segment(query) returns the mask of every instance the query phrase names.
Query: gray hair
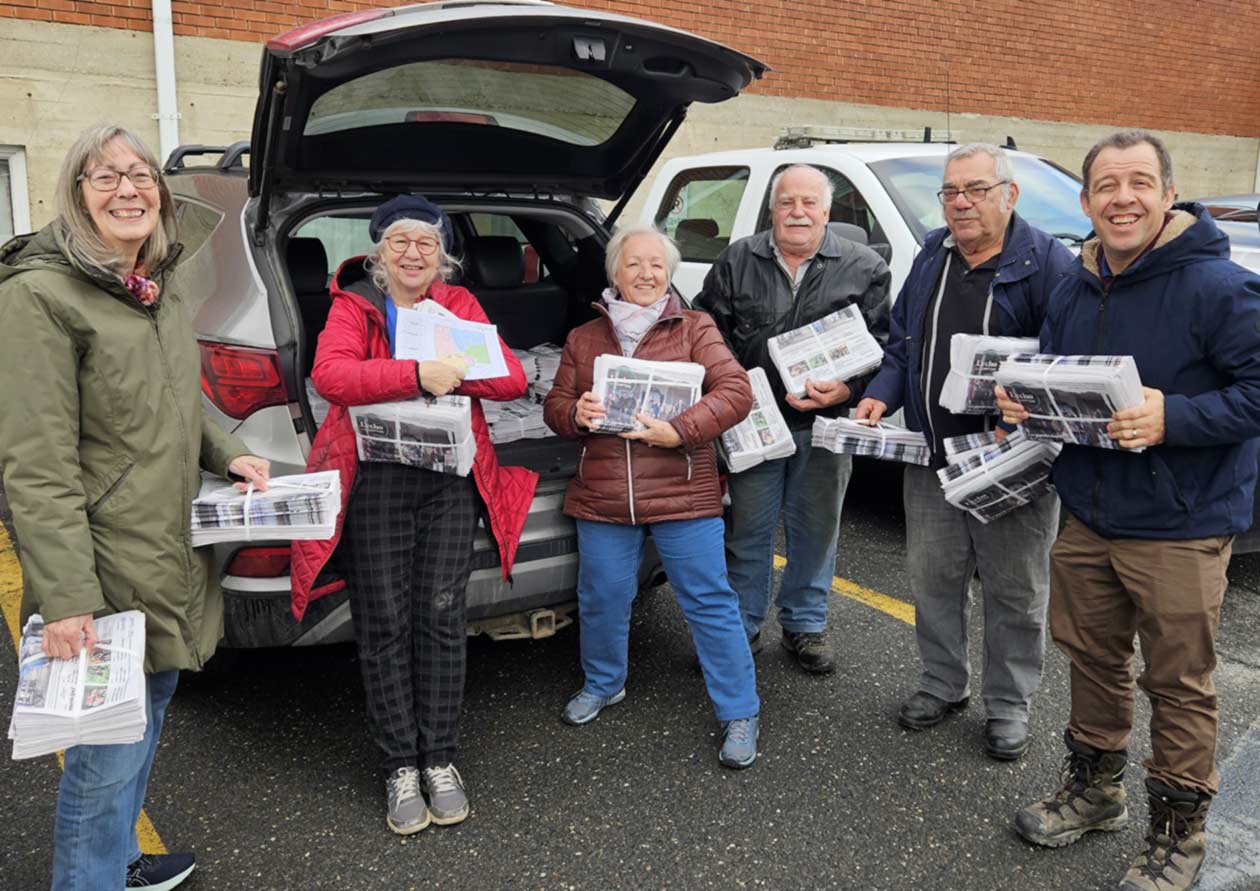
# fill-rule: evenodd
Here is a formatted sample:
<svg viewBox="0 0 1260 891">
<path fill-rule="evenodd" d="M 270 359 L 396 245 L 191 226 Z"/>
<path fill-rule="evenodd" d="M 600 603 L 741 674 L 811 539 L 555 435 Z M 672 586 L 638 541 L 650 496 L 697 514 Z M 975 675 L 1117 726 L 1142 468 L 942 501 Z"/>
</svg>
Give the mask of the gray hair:
<svg viewBox="0 0 1260 891">
<path fill-rule="evenodd" d="M 621 255 L 625 242 L 632 236 L 652 234 L 659 239 L 665 255 L 669 277 L 671 282 L 681 260 L 681 255 L 676 243 L 673 239 L 652 225 L 644 224 L 637 224 L 618 229 L 607 244 L 605 252 L 605 269 L 608 282 L 612 286 L 615 281 L 615 274 L 619 266 Z"/>
<path fill-rule="evenodd" d="M 825 205 L 829 209 L 834 197 L 834 187 L 830 179 L 822 169 L 810 164 L 795 164 L 785 168 L 774 175 L 771 181 L 771 186 L 769 191 L 768 206 L 772 211 L 776 200 L 780 181 L 785 174 L 795 171 L 805 170 L 813 172 L 821 178 Z"/>
<path fill-rule="evenodd" d="M 150 272 L 164 261 L 170 253 L 176 238 L 175 210 L 173 200 L 162 176 L 159 160 L 135 132 L 118 125 L 103 124 L 90 127 L 78 137 L 64 158 L 55 192 L 58 215 L 56 221 L 71 263 L 86 272 L 125 276 L 133 270 L 121 268 L 125 259 L 105 242 L 86 208 L 79 179 L 93 166 L 102 161 L 110 144 L 116 140 L 120 141 L 156 172 L 160 203 L 158 223 L 138 253 Z"/>
<path fill-rule="evenodd" d="M 1164 192 L 1173 187 L 1173 169 L 1171 156 L 1163 141 L 1149 132 L 1138 129 L 1129 129 L 1116 132 L 1098 141 L 1090 148 L 1085 157 L 1082 169 L 1083 177 L 1083 192 L 1089 189 L 1091 168 L 1099 153 L 1106 148 L 1127 149 L 1143 144 L 1149 144 L 1154 149 L 1159 163 L 1161 183 Z"/>
<path fill-rule="evenodd" d="M 1014 173 L 1008 153 L 999 146 L 987 143 L 970 143 L 959 146 L 948 153 L 945 163 L 946 167 L 955 160 L 961 160 L 981 155 L 987 155 L 993 160 L 995 177 L 1003 183 L 1000 189 L 1000 208 L 1004 213 L 1010 210 L 1010 201 L 1012 194 L 1011 184 L 1014 180 Z"/>
<path fill-rule="evenodd" d="M 462 267 L 462 263 L 448 252 L 439 226 L 425 221 L 410 219 L 400 219 L 389 225 L 382 233 L 379 241 L 374 244 L 371 253 L 365 258 L 364 266 L 370 277 L 373 284 L 382 292 L 388 292 L 388 274 L 382 262 L 388 238 L 396 234 L 418 234 L 431 236 L 438 241 L 438 279 L 447 283 Z"/>
</svg>

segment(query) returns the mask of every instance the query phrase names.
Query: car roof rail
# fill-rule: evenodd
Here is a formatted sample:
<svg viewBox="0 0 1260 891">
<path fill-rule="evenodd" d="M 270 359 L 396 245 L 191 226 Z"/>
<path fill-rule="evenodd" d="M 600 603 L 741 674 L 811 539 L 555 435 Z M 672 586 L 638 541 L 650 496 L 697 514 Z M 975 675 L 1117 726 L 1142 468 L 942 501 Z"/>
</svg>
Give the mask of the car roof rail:
<svg viewBox="0 0 1260 891">
<path fill-rule="evenodd" d="M 224 171 L 244 168 L 242 157 L 250 152 L 249 140 L 241 140 L 228 146 L 216 146 L 196 144 L 182 145 L 172 151 L 163 168 L 163 172 L 169 173 L 186 168 L 185 158 L 216 154 L 223 156 L 215 167 Z"/>
<path fill-rule="evenodd" d="M 947 129 L 934 131 L 932 127 L 923 127 L 923 131 L 873 128 L 842 127 L 815 125 L 794 125 L 783 127 L 773 146 L 775 150 L 811 147 L 826 144 L 863 143 L 880 143 L 931 142 L 948 143 L 955 142 L 952 131 Z"/>
</svg>

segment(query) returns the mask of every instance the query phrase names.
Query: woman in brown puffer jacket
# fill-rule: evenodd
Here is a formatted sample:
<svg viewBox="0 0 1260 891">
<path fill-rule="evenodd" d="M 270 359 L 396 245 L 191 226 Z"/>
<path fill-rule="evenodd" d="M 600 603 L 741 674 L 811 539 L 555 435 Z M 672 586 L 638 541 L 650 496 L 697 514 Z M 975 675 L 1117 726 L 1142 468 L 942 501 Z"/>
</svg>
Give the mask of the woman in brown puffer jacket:
<svg viewBox="0 0 1260 891">
<path fill-rule="evenodd" d="M 709 315 L 685 309 L 668 285 L 680 257 L 674 242 L 648 226 L 621 230 L 608 244 L 606 268 L 611 286 L 596 307 L 602 316 L 570 332 L 545 409 L 546 422 L 558 435 L 583 441 L 577 473 L 566 495 L 565 513 L 576 519 L 580 561 L 578 590 L 584 686 L 567 704 L 561 717 L 570 724 L 583 725 L 625 697 L 630 612 L 646 535 L 649 530 L 689 625 L 716 714 L 724 729 L 720 763 L 733 768 L 749 767 L 756 760 L 759 706 L 752 655 L 739 615 L 738 599 L 726 578 L 721 497 L 713 440 L 747 416 L 753 400 L 747 374 L 730 352 Z M 701 400 L 666 421 L 641 413 L 636 416 L 645 429 L 617 434 L 597 432 L 607 408 L 593 394 L 593 361 L 601 354 L 700 364 L 705 370 Z"/>
</svg>

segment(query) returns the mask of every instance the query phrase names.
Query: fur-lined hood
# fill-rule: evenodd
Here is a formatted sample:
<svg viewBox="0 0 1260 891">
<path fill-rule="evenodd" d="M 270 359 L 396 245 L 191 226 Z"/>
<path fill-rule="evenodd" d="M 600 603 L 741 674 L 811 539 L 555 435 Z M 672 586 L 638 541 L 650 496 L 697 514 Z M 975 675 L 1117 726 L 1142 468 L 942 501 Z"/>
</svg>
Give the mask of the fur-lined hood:
<svg viewBox="0 0 1260 891">
<path fill-rule="evenodd" d="M 1229 257 L 1229 238 L 1221 232 L 1204 206 L 1197 203 L 1176 204 L 1170 211 L 1171 218 L 1160 234 L 1154 247 L 1121 273 L 1126 276 L 1141 277 L 1151 273 L 1158 273 L 1197 259 Z M 1102 246 L 1100 238 L 1092 234 L 1081 248 L 1080 256 L 1082 269 L 1096 279 L 1101 278 L 1099 256 Z"/>
</svg>

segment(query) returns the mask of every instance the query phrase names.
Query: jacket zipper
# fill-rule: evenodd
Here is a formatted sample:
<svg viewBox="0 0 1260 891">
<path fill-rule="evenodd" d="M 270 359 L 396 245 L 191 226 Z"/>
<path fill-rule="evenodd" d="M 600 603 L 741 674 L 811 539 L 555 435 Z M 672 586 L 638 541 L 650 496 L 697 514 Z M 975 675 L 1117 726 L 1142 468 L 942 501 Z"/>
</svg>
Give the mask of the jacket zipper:
<svg viewBox="0 0 1260 891">
<path fill-rule="evenodd" d="M 135 467 L 135 462 L 131 462 L 122 473 L 107 489 L 103 494 L 99 497 L 88 507 L 86 512 L 89 517 L 93 516 L 115 493 L 122 485 Z"/>
<path fill-rule="evenodd" d="M 687 453 L 685 457 L 687 462 L 687 481 L 690 482 L 692 478 L 692 467 L 693 469 L 692 457 L 690 453 Z"/>
<path fill-rule="evenodd" d="M 583 444 L 580 454 L 579 463 L 577 470 L 577 476 L 579 480 L 584 480 L 584 476 L 583 472 L 585 455 L 587 450 L 587 445 Z"/>
<path fill-rule="evenodd" d="M 627 471 L 628 493 L 628 500 L 630 519 L 631 525 L 636 525 L 634 506 L 634 492 L 631 456 L 630 440 L 624 440 L 625 444 Z"/>
</svg>

